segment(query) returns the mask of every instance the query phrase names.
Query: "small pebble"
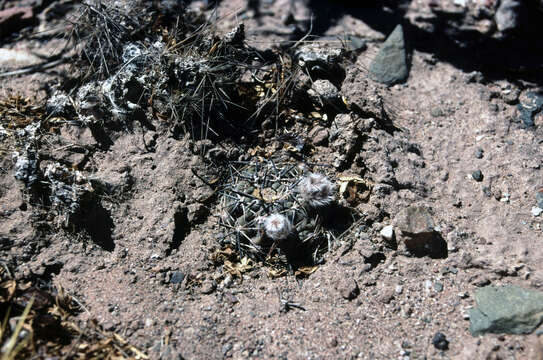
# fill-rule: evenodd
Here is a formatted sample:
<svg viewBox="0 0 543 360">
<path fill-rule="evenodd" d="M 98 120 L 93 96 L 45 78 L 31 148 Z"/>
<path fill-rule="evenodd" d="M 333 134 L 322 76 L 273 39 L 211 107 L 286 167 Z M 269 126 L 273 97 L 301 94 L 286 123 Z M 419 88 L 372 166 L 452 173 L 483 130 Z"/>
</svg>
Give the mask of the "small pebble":
<svg viewBox="0 0 543 360">
<path fill-rule="evenodd" d="M 216 290 L 216 285 L 213 281 L 209 280 L 207 280 L 203 282 L 200 291 L 203 294 L 210 294 Z"/>
<path fill-rule="evenodd" d="M 543 209 L 538 207 L 532 207 L 531 211 L 532 215 L 532 216 L 537 217 L 543 212 Z"/>
<path fill-rule="evenodd" d="M 479 149 L 476 149 L 475 153 L 475 157 L 478 159 L 484 158 L 483 157 L 484 152 L 482 148 L 477 148 Z"/>
<path fill-rule="evenodd" d="M 384 240 L 391 241 L 393 238 L 394 234 L 394 230 L 392 225 L 388 225 L 384 227 L 383 228 L 380 232 L 380 234 Z"/>
<path fill-rule="evenodd" d="M 183 281 L 185 276 L 182 272 L 178 271 L 174 271 L 171 276 L 170 281 L 170 283 L 174 284 L 178 284 L 182 282 Z"/>
<path fill-rule="evenodd" d="M 434 285 L 434 290 L 438 292 L 442 292 L 443 290 L 443 284 L 439 282 L 435 282 Z"/>
<path fill-rule="evenodd" d="M 448 348 L 449 342 L 444 334 L 440 332 L 436 333 L 432 340 L 432 345 L 433 343 L 434 347 L 440 350 L 447 350 Z"/>
<path fill-rule="evenodd" d="M 477 170 L 472 173 L 472 177 L 475 181 L 480 182 L 483 180 L 483 175 L 481 171 L 482 170 Z"/>
</svg>

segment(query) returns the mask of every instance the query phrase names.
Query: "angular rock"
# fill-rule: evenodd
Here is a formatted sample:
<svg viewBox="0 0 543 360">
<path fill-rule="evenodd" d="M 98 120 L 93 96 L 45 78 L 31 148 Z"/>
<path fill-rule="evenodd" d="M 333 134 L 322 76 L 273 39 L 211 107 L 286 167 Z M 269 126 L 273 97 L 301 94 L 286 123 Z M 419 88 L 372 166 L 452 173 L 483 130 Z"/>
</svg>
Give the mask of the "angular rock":
<svg viewBox="0 0 543 360">
<path fill-rule="evenodd" d="M 395 218 L 393 222 L 397 239 L 401 244 L 403 243 L 408 251 L 418 256 L 426 255 L 442 257 L 446 251 L 446 243 L 436 231 L 432 217 L 426 207 L 420 206 L 411 206 L 402 210 Z"/>
<path fill-rule="evenodd" d="M 470 331 L 473 336 L 489 333 L 504 334 L 529 334 L 539 326 L 543 321 L 543 293 L 538 291 L 527 289 L 512 285 L 497 287 L 487 286 L 476 291 L 474 297 L 477 304 L 476 308 L 470 310 L 469 314 L 470 318 Z"/>
<path fill-rule="evenodd" d="M 174 284 L 178 284 L 182 282 L 184 280 L 185 276 L 185 274 L 180 271 L 174 271 L 171 276 L 170 281 L 170 283 Z"/>
<path fill-rule="evenodd" d="M 341 295 L 344 299 L 351 300 L 355 299 L 360 293 L 360 290 L 356 281 L 352 279 L 347 279 L 340 284 L 338 289 Z"/>
<path fill-rule="evenodd" d="M 390 225 L 383 227 L 383 228 L 380 232 L 380 234 L 384 240 L 390 241 L 393 240 L 394 234 L 394 229 L 392 225 Z"/>
<path fill-rule="evenodd" d="M 501 32 L 506 32 L 514 30 L 519 26 L 519 14 L 522 6 L 522 2 L 518 0 L 502 0 L 496 13 L 495 18 L 497 29 Z"/>
<path fill-rule="evenodd" d="M 436 333 L 432 340 L 432 343 L 436 349 L 441 350 L 447 350 L 449 346 L 449 342 L 444 334 L 440 332 L 439 332 L 437 333 Z"/>
<path fill-rule="evenodd" d="M 331 103 L 333 104 L 339 101 L 339 92 L 336 86 L 332 84 L 329 80 L 325 80 L 321 79 L 313 82 L 311 89 L 308 90 L 308 94 L 314 103 L 323 105 Z M 321 103 L 324 102 L 324 104 Z"/>
<path fill-rule="evenodd" d="M 393 32 L 389 36 L 383 44 L 379 52 L 370 65 L 369 73 L 372 79 L 376 81 L 387 85 L 391 85 L 405 81 L 409 74 L 407 59 L 407 55 L 402 25 L 397 25 Z"/>
</svg>

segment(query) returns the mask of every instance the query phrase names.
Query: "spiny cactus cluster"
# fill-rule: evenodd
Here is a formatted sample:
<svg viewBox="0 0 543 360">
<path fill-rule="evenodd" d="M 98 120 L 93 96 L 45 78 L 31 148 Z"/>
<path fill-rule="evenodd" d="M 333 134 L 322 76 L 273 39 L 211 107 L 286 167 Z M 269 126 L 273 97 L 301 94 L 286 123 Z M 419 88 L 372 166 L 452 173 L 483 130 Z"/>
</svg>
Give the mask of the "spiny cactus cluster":
<svg viewBox="0 0 543 360">
<path fill-rule="evenodd" d="M 323 174 L 306 172 L 295 163 L 276 163 L 272 160 L 256 161 L 247 163 L 237 163 L 232 165 L 231 177 L 222 190 L 222 198 L 223 212 L 221 218 L 221 224 L 225 231 L 225 235 L 222 240 L 223 245 L 229 244 L 235 247 L 241 255 L 245 255 L 258 259 L 264 259 L 276 249 L 288 257 L 303 258 L 311 257 L 314 262 L 327 250 L 330 238 L 329 229 L 322 228 L 320 219 L 335 202 L 336 186 Z"/>
</svg>

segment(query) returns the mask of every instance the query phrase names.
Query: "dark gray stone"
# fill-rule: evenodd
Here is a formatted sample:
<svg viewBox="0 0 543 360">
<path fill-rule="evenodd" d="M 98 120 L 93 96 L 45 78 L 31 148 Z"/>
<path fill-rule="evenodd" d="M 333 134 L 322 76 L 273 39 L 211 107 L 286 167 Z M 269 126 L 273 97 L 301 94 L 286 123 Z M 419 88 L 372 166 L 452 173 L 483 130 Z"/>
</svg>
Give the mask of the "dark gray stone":
<svg viewBox="0 0 543 360">
<path fill-rule="evenodd" d="M 520 119 L 526 127 L 533 127 L 535 124 L 534 119 L 537 114 L 543 110 L 543 95 L 538 94 L 534 92 L 530 92 L 526 94 L 526 98 L 523 102 L 518 104 L 517 107 L 519 114 Z"/>
<path fill-rule="evenodd" d="M 481 148 L 477 148 L 475 152 L 475 156 L 478 160 L 479 159 L 483 158 L 484 154 L 484 150 Z"/>
<path fill-rule="evenodd" d="M 440 332 L 436 333 L 432 340 L 432 345 L 433 343 L 434 347 L 440 350 L 447 350 L 449 345 L 449 342 L 444 334 Z"/>
<path fill-rule="evenodd" d="M 379 52 L 370 65 L 370 69 L 369 70 L 371 78 L 376 81 L 387 85 L 391 85 L 405 81 L 409 74 L 407 59 L 407 54 L 405 45 L 403 29 L 401 25 L 398 25 L 383 44 Z"/>
<path fill-rule="evenodd" d="M 543 293 L 541 292 L 522 288 L 517 286 L 510 285 L 498 287 L 487 286 L 476 291 L 474 296 L 477 306 L 469 311 L 470 321 L 470 333 L 475 336 L 487 333 L 506 334 L 528 334 L 534 331 L 543 321 Z"/>
<path fill-rule="evenodd" d="M 472 173 L 472 175 L 473 179 L 478 182 L 480 182 L 482 181 L 484 177 L 481 171 L 482 170 L 477 170 Z"/>
<path fill-rule="evenodd" d="M 178 271 L 174 271 L 171 276 L 170 281 L 170 283 L 174 284 L 178 284 L 182 282 L 183 281 L 185 276 L 182 272 Z"/>
</svg>

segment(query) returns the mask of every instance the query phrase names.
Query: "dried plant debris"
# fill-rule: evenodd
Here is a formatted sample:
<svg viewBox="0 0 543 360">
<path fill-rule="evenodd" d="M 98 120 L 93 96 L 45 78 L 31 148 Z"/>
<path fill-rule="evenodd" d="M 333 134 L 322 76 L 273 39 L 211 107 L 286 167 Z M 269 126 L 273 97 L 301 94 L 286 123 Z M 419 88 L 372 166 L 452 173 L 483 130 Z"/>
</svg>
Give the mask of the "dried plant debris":
<svg viewBox="0 0 543 360">
<path fill-rule="evenodd" d="M 148 359 L 145 354 L 129 343 L 118 334 L 104 331 L 94 319 L 84 323 L 78 323 L 74 316 L 82 310 L 82 306 L 71 296 L 66 293 L 62 287 L 52 285 L 40 280 L 22 284 L 15 281 L 11 276 L 8 269 L 3 264 L 0 268 L 0 358 L 4 360 L 38 358 L 89 359 Z"/>
<path fill-rule="evenodd" d="M 169 130 L 175 137 L 189 133 L 193 139 L 203 139 L 228 137 L 242 138 L 258 132 L 262 123 L 275 121 L 275 126 L 289 119 L 295 109 L 308 113 L 314 110 L 306 90 L 310 87 L 310 79 L 306 73 L 316 78 L 333 77 L 339 81 L 344 75 L 336 76 L 344 50 L 327 51 L 317 47 L 296 52 L 296 48 L 259 51 L 245 43 L 245 30 L 242 23 L 224 35 L 219 35 L 211 22 L 179 5 L 175 21 L 167 17 L 161 9 L 142 1 L 127 2 L 113 1 L 105 3 L 94 1 L 83 4 L 83 15 L 76 21 L 74 40 L 83 43 L 81 67 L 84 71 L 82 84 L 76 92 L 75 104 L 79 120 L 84 123 L 116 128 L 131 128 L 133 120 L 139 122 L 144 128 Z M 63 107 L 51 104 L 51 110 Z M 305 75 L 305 81 L 297 80 Z M 58 95 L 65 103 L 66 98 Z"/>
<path fill-rule="evenodd" d="M 235 248 L 240 258 L 248 257 L 259 261 L 263 261 L 272 268 L 271 276 L 279 276 L 285 274 L 284 269 L 291 268 L 302 269 L 298 275 L 308 275 L 314 271 L 311 266 L 322 262 L 324 253 L 329 250 L 333 241 L 356 220 L 356 214 L 348 208 L 341 212 L 337 211 L 340 207 L 335 200 L 336 193 L 334 184 L 323 175 L 311 173 L 304 174 L 303 166 L 290 162 L 278 162 L 258 158 L 249 162 L 232 163 L 230 177 L 221 190 L 221 204 L 222 210 L 221 225 L 226 233 L 221 244 Z M 328 221 L 324 219 L 339 213 L 346 218 L 341 222 Z M 311 179 L 318 179 L 318 184 L 313 184 Z"/>
<path fill-rule="evenodd" d="M 36 105 L 31 99 L 23 97 L 17 94 L 11 94 L 0 99 L 0 155 L 4 155 L 8 152 L 13 151 L 19 151 L 22 153 L 27 153 L 29 149 L 33 145 L 29 143 L 35 140 L 36 132 L 39 128 L 37 122 L 43 118 L 45 112 L 42 106 Z M 17 140 L 27 136 L 31 137 L 30 141 L 26 141 L 22 142 Z"/>
</svg>

